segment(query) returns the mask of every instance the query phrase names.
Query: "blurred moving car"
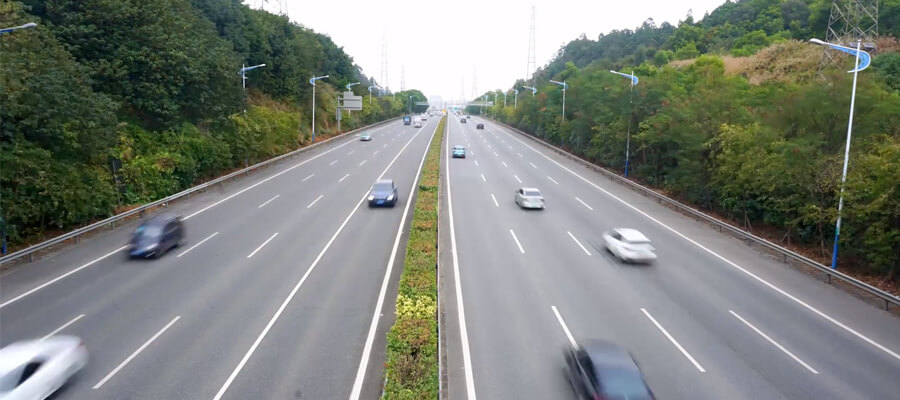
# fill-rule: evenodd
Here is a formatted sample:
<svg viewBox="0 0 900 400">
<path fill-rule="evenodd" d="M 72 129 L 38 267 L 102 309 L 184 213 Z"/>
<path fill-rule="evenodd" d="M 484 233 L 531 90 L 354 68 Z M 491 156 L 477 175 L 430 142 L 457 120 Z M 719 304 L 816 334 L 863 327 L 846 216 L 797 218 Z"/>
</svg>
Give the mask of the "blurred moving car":
<svg viewBox="0 0 900 400">
<path fill-rule="evenodd" d="M 484 129 L 484 125 L 483 123 L 479 123 L 476 125 L 476 129 L 481 129 L 483 130 Z"/>
<path fill-rule="evenodd" d="M 519 207 L 527 209 L 544 209 L 544 198 L 537 188 L 520 188 L 516 191 L 515 202 Z"/>
<path fill-rule="evenodd" d="M 422 122 L 417 120 L 416 122 L 415 120 L 414 127 L 417 128 L 421 128 L 422 126 Z"/>
<path fill-rule="evenodd" d="M 461 145 L 457 145 L 453 147 L 452 153 L 452 157 L 455 158 L 466 158 L 465 148 Z"/>
<path fill-rule="evenodd" d="M 370 141 L 372 140 L 371 133 L 369 132 L 365 132 L 360 135 L 360 141 Z"/>
<path fill-rule="evenodd" d="M 391 179 L 381 179 L 374 184 L 367 199 L 370 207 L 381 206 L 387 206 L 391 207 L 395 206 L 398 200 L 397 190 L 396 187 Z"/>
<path fill-rule="evenodd" d="M 152 218 L 139 225 L 133 234 L 128 246 L 128 256 L 131 258 L 135 257 L 150 258 L 158 258 L 173 248 L 182 244 L 184 240 L 184 226 L 179 216 L 164 214 Z"/>
<path fill-rule="evenodd" d="M 654 400 L 655 398 L 636 362 L 627 350 L 613 343 L 597 340 L 590 340 L 579 346 L 570 347 L 565 353 L 565 371 L 568 379 L 579 399 L 598 400 Z"/>
<path fill-rule="evenodd" d="M 634 229 L 626 228 L 618 228 L 605 232 L 603 235 L 604 245 L 606 250 L 624 262 L 651 262 L 657 259 L 654 248 L 648 238 L 640 232 Z"/>
<path fill-rule="evenodd" d="M 88 358 L 87 351 L 80 338 L 73 336 L 59 335 L 42 339 L 17 342 L 0 349 L 0 400 L 42 400 L 48 398 L 62 387 L 79 371 L 86 365 Z"/>
</svg>

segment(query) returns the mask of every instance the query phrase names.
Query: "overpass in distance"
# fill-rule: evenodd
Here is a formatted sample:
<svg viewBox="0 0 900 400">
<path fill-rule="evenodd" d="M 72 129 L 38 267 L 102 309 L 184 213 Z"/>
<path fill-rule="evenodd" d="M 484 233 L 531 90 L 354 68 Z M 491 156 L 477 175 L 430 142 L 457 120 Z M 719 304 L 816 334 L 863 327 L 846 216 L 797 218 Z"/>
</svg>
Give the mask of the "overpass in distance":
<svg viewBox="0 0 900 400">
<path fill-rule="evenodd" d="M 900 319 L 836 288 L 828 286 L 698 222 L 658 204 L 491 121 L 475 117 L 484 130 L 449 115 L 444 136 L 439 243 L 443 346 L 448 399 L 574 399 L 562 372 L 562 350 L 571 343 L 595 338 L 616 342 L 632 351 L 659 399 L 889 399 L 900 393 Z M 385 310 L 392 310 L 410 218 L 406 213 L 418 169 L 440 119 L 432 117 L 418 129 L 395 121 L 372 130 L 371 143 L 349 135 L 224 187 L 171 205 L 170 210 L 184 216 L 189 243 L 156 261 L 127 261 L 122 250 L 133 225 L 95 236 L 37 261 L 3 271 L 0 298 L 0 347 L 23 339 L 63 333 L 83 337 L 92 357 L 87 367 L 57 399 L 95 399 L 346 399 L 358 388 L 362 399 L 380 398 L 383 375 L 385 336 L 393 313 L 374 314 L 383 289 Z M 619 227 L 637 228 L 652 240 L 660 259 L 652 266 L 622 265 L 599 247 L 603 231 Z M 369 209 L 362 203 L 377 178 L 392 178 L 399 187 L 400 201 L 394 209 Z M 512 200 L 518 187 L 537 187 L 546 199 L 547 209 L 539 212 L 521 211 Z M 449 159 L 446 150 L 456 144 L 467 147 L 466 159 Z"/>
</svg>

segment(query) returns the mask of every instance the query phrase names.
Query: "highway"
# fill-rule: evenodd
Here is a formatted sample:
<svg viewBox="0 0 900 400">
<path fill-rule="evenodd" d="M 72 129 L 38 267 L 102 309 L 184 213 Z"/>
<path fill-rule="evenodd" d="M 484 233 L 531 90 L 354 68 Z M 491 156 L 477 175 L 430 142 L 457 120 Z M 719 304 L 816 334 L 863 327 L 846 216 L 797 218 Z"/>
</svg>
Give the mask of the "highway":
<svg viewBox="0 0 900 400">
<path fill-rule="evenodd" d="M 173 204 L 169 211 L 184 216 L 188 243 L 157 260 L 126 260 L 123 247 L 136 223 L 93 237 L 44 259 L 9 270 L 0 277 L 0 346 L 24 339 L 63 333 L 82 337 L 91 356 L 87 366 L 58 399 L 347 399 L 356 388 L 363 398 L 378 398 L 382 388 L 385 332 L 392 322 L 392 311 L 376 313 L 378 298 L 385 298 L 384 310 L 392 310 L 404 251 L 406 228 L 411 220 L 410 193 L 439 118 L 432 118 L 420 129 L 395 121 L 372 130 L 372 142 L 362 142 L 352 134 L 212 191 Z M 378 177 L 395 179 L 401 199 L 395 208 L 370 209 L 363 200 Z M 399 251 L 392 269 L 387 265 Z"/>
<path fill-rule="evenodd" d="M 445 309 L 450 399 L 566 399 L 575 397 L 563 374 L 563 350 L 572 342 L 589 338 L 608 339 L 629 349 L 645 373 L 652 389 L 659 399 L 895 399 L 900 388 L 900 320 L 832 286 L 828 286 L 698 222 L 659 205 L 495 123 L 474 116 L 466 125 L 451 115 L 444 156 L 441 226 L 442 299 Z M 650 237 L 660 259 L 652 266 L 623 265 L 600 248 L 602 231 L 619 227 L 635 228 Z M 536 187 L 545 195 L 547 209 L 540 211 L 523 211 L 514 204 L 514 191 L 520 187 Z M 447 149 L 457 144 L 468 148 L 467 159 L 448 159 Z M 485 130 L 474 129 L 479 121 L 485 124 Z"/>
</svg>

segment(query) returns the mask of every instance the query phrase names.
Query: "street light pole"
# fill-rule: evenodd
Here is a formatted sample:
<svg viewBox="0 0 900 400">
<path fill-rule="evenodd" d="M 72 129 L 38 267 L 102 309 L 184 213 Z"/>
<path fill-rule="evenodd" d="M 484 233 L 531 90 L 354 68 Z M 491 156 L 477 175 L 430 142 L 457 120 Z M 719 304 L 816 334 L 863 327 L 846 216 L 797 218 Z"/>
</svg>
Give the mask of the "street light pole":
<svg viewBox="0 0 900 400">
<path fill-rule="evenodd" d="M 625 163 L 625 169 L 624 176 L 627 177 L 629 169 L 630 147 L 630 130 L 632 122 L 634 118 L 633 105 L 633 90 L 634 86 L 639 82 L 638 78 L 634 75 L 633 70 L 631 74 L 626 74 L 615 71 L 610 70 L 611 73 L 617 74 L 626 77 L 630 79 L 630 90 L 629 99 L 630 111 L 628 124 L 627 131 L 626 148 Z"/>
<path fill-rule="evenodd" d="M 514 89 L 514 109 L 517 109 L 517 96 L 519 92 L 517 89 Z"/>
<path fill-rule="evenodd" d="M 314 77 L 309 80 L 310 83 L 313 87 L 312 111 L 312 141 L 314 144 L 316 140 L 315 125 L 315 111 L 316 89 L 316 81 L 321 79 L 328 78 L 329 74 L 324 76 Z"/>
<path fill-rule="evenodd" d="M 524 88 L 529 89 L 532 91 L 532 96 L 534 97 L 535 93 L 536 95 L 537 89 L 535 87 L 523 86 Z"/>
<path fill-rule="evenodd" d="M 0 190 L 0 255 L 3 255 L 7 253 L 7 244 L 5 218 L 5 210 L 2 206 L 2 190 Z M 16 30 L 33 28 L 37 26 L 37 24 L 33 22 L 18 26 L 7 28 L 0 28 L 0 36 L 11 33 Z M 2 146 L 2 138 L 0 138 L 0 146 Z M 0 154 L 2 154 L 2 147 L 0 147 Z M 0 130 L 0 134 L 2 134 L 2 130 Z M 0 116 L 2 116 L 1 112 Z"/>
<path fill-rule="evenodd" d="M 242 86 L 244 97 L 245 102 L 244 109 L 244 114 L 246 114 L 246 106 L 247 102 L 246 97 L 246 72 L 258 68 L 265 67 L 267 64 L 261 64 L 249 67 L 246 67 L 243 63 L 239 73 L 241 76 L 242 82 Z"/>
<path fill-rule="evenodd" d="M 562 104 L 562 118 L 564 122 L 565 120 L 565 98 L 566 90 L 568 86 L 564 79 L 564 81 L 563 82 L 553 81 L 555 80 L 550 80 L 550 82 L 560 85 L 563 87 L 562 91 L 563 95 Z"/>
<path fill-rule="evenodd" d="M 369 97 L 370 103 L 371 105 L 372 97 L 372 89 L 374 88 L 378 88 L 378 86 L 376 85 L 372 85 L 368 87 Z"/>
<path fill-rule="evenodd" d="M 869 53 L 861 50 L 861 40 L 857 40 L 857 45 L 856 49 L 825 42 L 818 39 L 811 39 L 810 42 L 821 45 L 824 45 L 843 52 L 851 54 L 855 56 L 855 66 L 853 70 L 847 71 L 854 74 L 853 79 L 847 134 L 839 197 L 838 213 L 836 223 L 831 268 L 836 269 L 837 263 L 839 236 L 842 218 L 843 196 L 845 188 L 852 131 L 853 119 L 858 72 L 867 68 L 871 61 L 871 57 Z"/>
</svg>

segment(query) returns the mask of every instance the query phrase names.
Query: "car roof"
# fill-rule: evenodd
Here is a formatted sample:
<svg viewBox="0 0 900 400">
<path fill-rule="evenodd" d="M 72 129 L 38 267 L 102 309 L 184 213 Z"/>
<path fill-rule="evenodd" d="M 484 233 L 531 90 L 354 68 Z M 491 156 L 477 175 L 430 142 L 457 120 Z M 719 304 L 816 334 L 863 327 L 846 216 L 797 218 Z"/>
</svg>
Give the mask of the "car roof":
<svg viewBox="0 0 900 400">
<path fill-rule="evenodd" d="M 146 226 L 151 225 L 163 225 L 169 222 L 178 218 L 175 214 L 164 213 L 164 214 L 157 215 L 150 218 L 143 222 L 141 225 Z"/>
<path fill-rule="evenodd" d="M 629 241 L 650 241 L 647 237 L 637 230 L 629 228 L 619 228 L 615 230 L 626 240 Z"/>
<path fill-rule="evenodd" d="M 594 339 L 581 342 L 581 347 L 589 356 L 594 365 L 601 368 L 614 368 L 636 370 L 640 370 L 628 351 L 622 347 L 614 343 L 602 340 L 598 340 Z"/>
<path fill-rule="evenodd" d="M 455 144 L 454 149 L 462 149 L 465 148 L 461 145 L 456 145 Z"/>
<path fill-rule="evenodd" d="M 524 191 L 535 191 L 540 193 L 540 190 L 536 188 L 530 187 L 521 187 L 520 189 Z"/>
<path fill-rule="evenodd" d="M 4 375 L 13 369 L 32 359 L 37 355 L 53 350 L 52 348 L 69 345 L 76 345 L 81 342 L 77 337 L 65 335 L 58 335 L 42 340 L 26 340 L 14 343 L 0 349 L 0 375 Z"/>
<path fill-rule="evenodd" d="M 393 184 L 393 180 L 391 179 L 380 179 L 376 181 L 376 184 L 384 183 L 385 184 Z"/>
</svg>

